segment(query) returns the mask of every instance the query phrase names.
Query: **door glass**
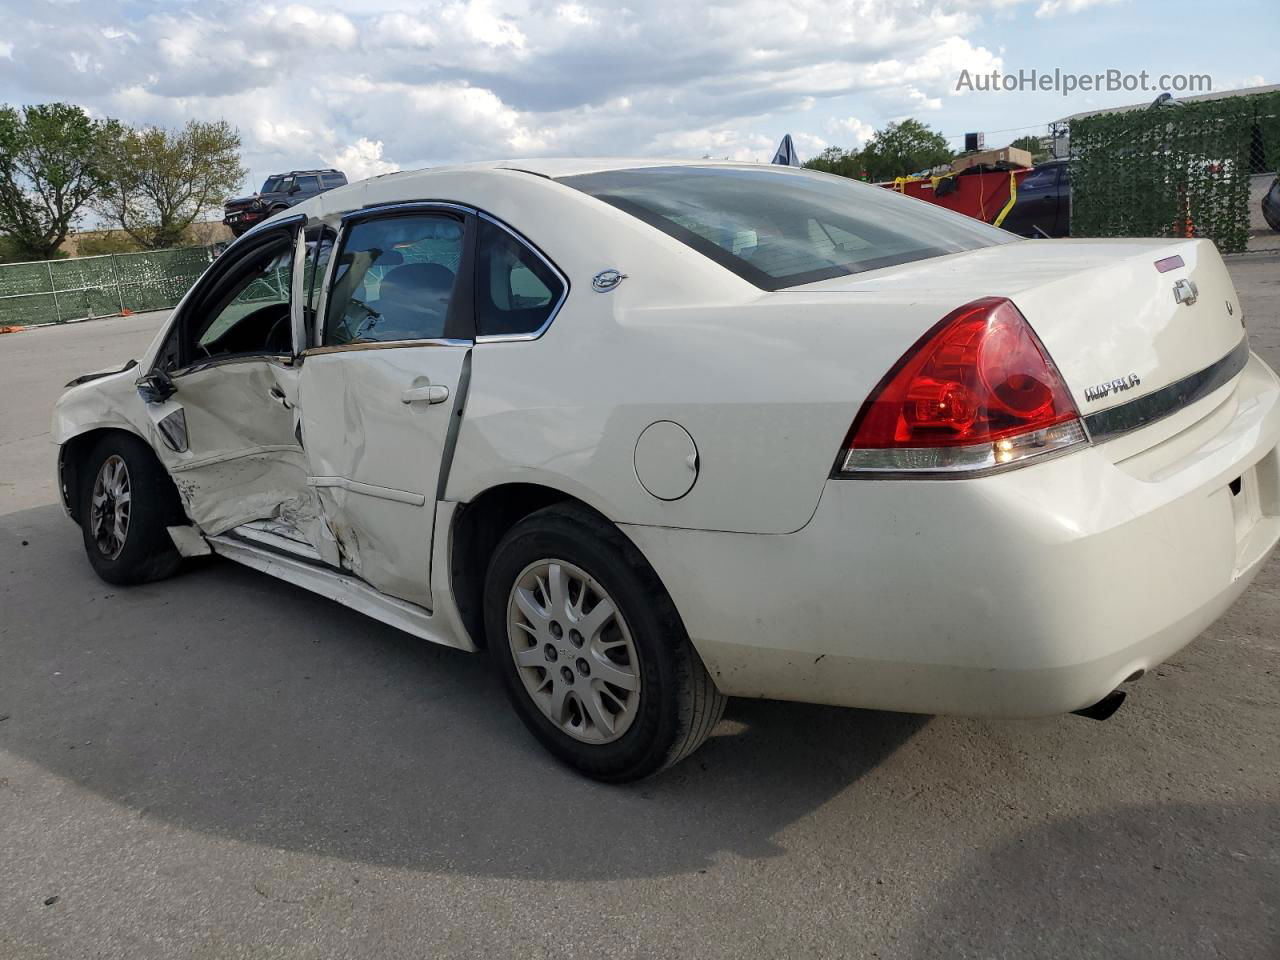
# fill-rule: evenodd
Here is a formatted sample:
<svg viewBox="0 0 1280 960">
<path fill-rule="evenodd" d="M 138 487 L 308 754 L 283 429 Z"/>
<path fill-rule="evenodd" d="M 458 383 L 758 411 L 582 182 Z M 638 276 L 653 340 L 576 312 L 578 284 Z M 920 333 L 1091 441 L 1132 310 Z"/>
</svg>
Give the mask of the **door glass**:
<svg viewBox="0 0 1280 960">
<path fill-rule="evenodd" d="M 314 312 L 317 306 L 324 277 L 331 255 L 335 236 L 334 231 L 326 226 L 318 230 L 308 231 L 306 241 L 306 254 L 304 270 L 304 287 L 306 291 L 306 308 L 310 316 L 314 316 Z"/>
<path fill-rule="evenodd" d="M 547 323 L 565 291 L 562 281 L 542 259 L 512 234 L 486 220 L 481 220 L 477 253 L 478 263 L 477 334 L 485 336 L 510 336 L 536 333 Z"/>
<path fill-rule="evenodd" d="M 1044 191 L 1052 189 L 1057 184 L 1058 172 L 1058 167 L 1043 167 L 1035 170 L 1024 178 L 1020 186 L 1021 191 Z"/>
<path fill-rule="evenodd" d="M 297 178 L 297 182 L 301 192 L 317 192 L 319 189 L 319 181 L 317 176 L 302 176 Z"/>
<path fill-rule="evenodd" d="M 315 321 L 321 290 L 336 236 L 335 231 L 327 226 L 307 230 L 305 237 L 305 251 L 303 285 L 304 296 L 303 303 L 303 323 L 306 342 L 303 347 L 309 346 L 314 339 L 316 326 Z"/>
<path fill-rule="evenodd" d="M 270 245 L 233 269 L 227 280 L 214 289 L 211 302 L 202 306 L 203 320 L 195 335 L 195 360 L 225 355 L 252 353 L 288 354 L 292 352 L 289 306 L 293 261 L 293 244 L 283 237 L 279 243 Z"/>
<path fill-rule="evenodd" d="M 463 223 L 457 219 L 435 215 L 413 215 L 360 222 L 351 227 L 344 243 L 327 310 L 324 343 L 329 345 L 445 338 L 449 311 L 463 250 Z"/>
</svg>

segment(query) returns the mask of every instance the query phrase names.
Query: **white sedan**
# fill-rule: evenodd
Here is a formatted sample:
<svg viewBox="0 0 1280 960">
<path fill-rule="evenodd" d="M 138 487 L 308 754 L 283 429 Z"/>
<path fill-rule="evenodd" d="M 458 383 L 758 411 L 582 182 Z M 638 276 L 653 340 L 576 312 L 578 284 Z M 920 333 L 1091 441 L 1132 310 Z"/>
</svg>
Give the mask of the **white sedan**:
<svg viewBox="0 0 1280 960">
<path fill-rule="evenodd" d="M 728 696 L 767 697 L 911 712 L 1025 716 L 1077 711 L 1103 718 L 1119 704 L 1119 689 L 1194 639 L 1239 596 L 1280 538 L 1280 381 L 1248 347 L 1242 308 L 1214 245 L 1202 240 L 1026 240 L 893 192 L 799 169 L 708 162 L 540 160 L 399 173 L 327 192 L 249 231 L 207 270 L 137 365 L 75 382 L 54 410 L 61 488 L 96 572 L 113 584 L 171 575 L 183 557 L 213 552 L 315 591 L 424 639 L 468 650 L 487 649 L 523 722 L 555 756 L 594 778 L 618 781 L 649 775 L 691 753 L 715 727 Z"/>
</svg>

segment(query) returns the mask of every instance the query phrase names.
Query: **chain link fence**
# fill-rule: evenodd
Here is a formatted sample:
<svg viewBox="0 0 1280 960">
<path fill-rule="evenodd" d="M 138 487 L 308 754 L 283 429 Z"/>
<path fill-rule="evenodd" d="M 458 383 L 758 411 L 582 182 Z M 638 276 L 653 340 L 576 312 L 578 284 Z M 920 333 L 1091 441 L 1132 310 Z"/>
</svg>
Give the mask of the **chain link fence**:
<svg viewBox="0 0 1280 960">
<path fill-rule="evenodd" d="M 39 325 L 118 314 L 128 310 L 134 312 L 163 309 L 174 306 L 214 259 L 213 247 L 201 246 L 167 250 L 0 265 L 0 325 Z"/>
<path fill-rule="evenodd" d="M 1214 240 L 1223 254 L 1280 246 L 1280 235 L 1269 226 L 1262 212 L 1262 201 L 1274 181 L 1280 162 L 1280 92 L 1197 101 L 1183 101 L 1158 107 L 1075 118 L 1070 121 L 1071 235 L 1077 237 L 1202 237 Z"/>
</svg>

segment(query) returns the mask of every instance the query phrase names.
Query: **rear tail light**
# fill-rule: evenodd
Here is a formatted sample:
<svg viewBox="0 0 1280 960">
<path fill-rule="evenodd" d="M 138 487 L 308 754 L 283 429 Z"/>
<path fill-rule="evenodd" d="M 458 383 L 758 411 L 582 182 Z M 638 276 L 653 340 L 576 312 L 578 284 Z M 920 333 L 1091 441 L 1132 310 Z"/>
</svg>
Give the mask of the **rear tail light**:
<svg viewBox="0 0 1280 960">
<path fill-rule="evenodd" d="M 1088 441 L 1079 414 L 1060 373 L 1026 320 L 1009 299 L 983 298 L 953 311 L 916 343 L 883 379 L 857 414 L 836 466 L 836 476 L 934 475 L 958 476 L 997 469 L 1063 450 Z"/>
</svg>

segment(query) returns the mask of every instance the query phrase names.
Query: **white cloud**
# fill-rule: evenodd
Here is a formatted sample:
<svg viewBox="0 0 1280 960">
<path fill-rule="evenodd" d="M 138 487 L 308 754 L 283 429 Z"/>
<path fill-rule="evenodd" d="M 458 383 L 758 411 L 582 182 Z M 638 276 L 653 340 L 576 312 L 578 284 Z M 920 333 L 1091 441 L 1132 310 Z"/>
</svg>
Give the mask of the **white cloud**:
<svg viewBox="0 0 1280 960">
<path fill-rule="evenodd" d="M 576 3 L 569 3 L 556 6 L 556 16 L 562 21 L 574 26 L 588 26 L 597 22 L 588 9 Z"/>
<path fill-rule="evenodd" d="M 1215 82 L 1213 90 L 1218 92 L 1267 85 L 1267 81 L 1262 74 L 1253 74 L 1242 77 L 1234 78 L 1224 83 L 1220 82 Z"/>
<path fill-rule="evenodd" d="M 713 155 L 768 160 L 784 130 L 777 117 L 804 114 L 809 132 L 794 135 L 805 152 L 864 141 L 873 127 L 911 112 L 937 111 L 953 94 L 958 71 L 987 72 L 1002 67 L 1002 58 L 973 37 L 984 16 L 1016 0 L 723 0 L 713 3 L 667 0 L 621 5 L 614 0 L 385 0 L 345 5 L 222 0 L 217 4 L 154 6 L 121 0 L 79 4 L 74 18 L 54 16 L 46 5 L 7 20 L 0 48 L 0 85 L 17 101 L 70 100 L 131 123 L 177 125 L 192 117 L 228 120 L 239 129 L 255 180 L 272 169 L 342 163 L 350 175 L 449 162 L 537 154 Z M 1095 0 L 1039 0 L 1066 9 Z"/>
<path fill-rule="evenodd" d="M 265 6 L 260 9 L 260 22 L 265 36 L 275 42 L 292 42 L 301 38 L 308 47 L 331 47 L 341 50 L 351 49 L 359 37 L 354 23 L 343 14 L 335 11 L 327 11 L 296 4 L 291 4 L 283 7 Z"/>
<path fill-rule="evenodd" d="M 326 158 L 327 163 L 345 172 L 351 181 L 395 172 L 401 168 L 395 163 L 383 158 L 383 144 L 382 140 L 372 141 L 362 137 Z"/>
<path fill-rule="evenodd" d="M 867 143 L 875 132 L 872 125 L 861 120 L 857 117 L 849 117 L 842 119 L 833 119 L 828 126 L 832 133 L 841 135 L 841 143 L 846 149 L 851 148 L 859 149 Z"/>
<path fill-rule="evenodd" d="M 1047 18 L 1055 16 L 1060 13 L 1071 14 L 1078 13 L 1088 8 L 1102 4 L 1118 2 L 1118 0 L 1042 0 L 1035 12 L 1035 16 L 1041 18 Z"/>
<path fill-rule="evenodd" d="M 403 47 L 429 49 L 435 46 L 439 41 L 439 35 L 431 24 L 418 17 L 414 17 L 401 12 L 393 12 L 379 17 L 371 23 L 366 35 L 367 42 L 392 47 Z"/>
</svg>

